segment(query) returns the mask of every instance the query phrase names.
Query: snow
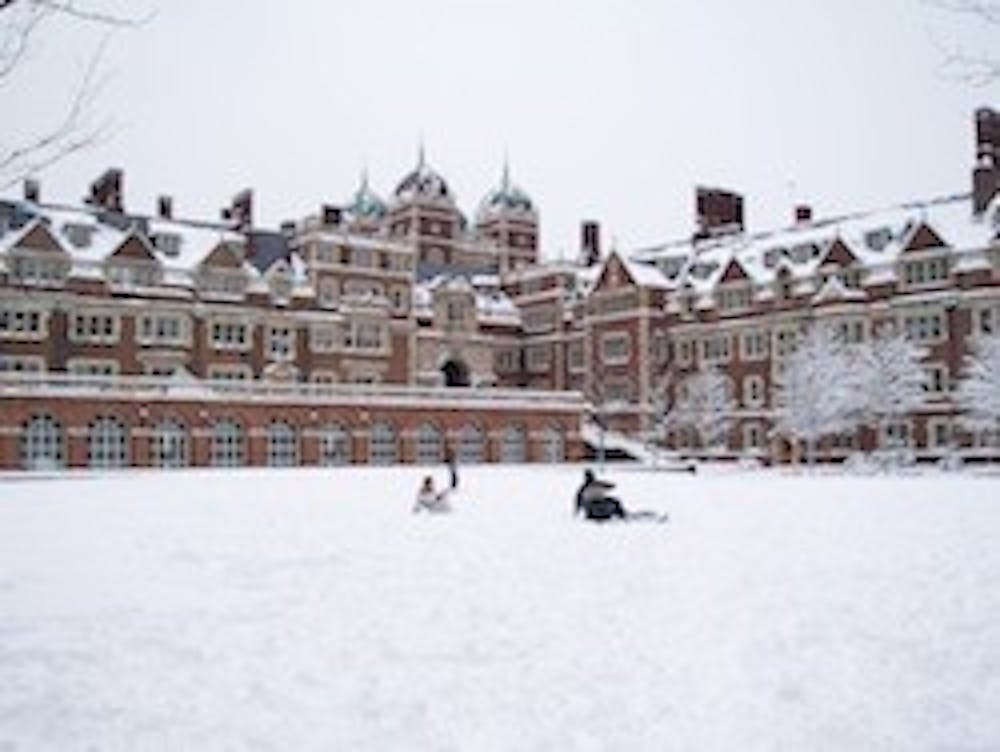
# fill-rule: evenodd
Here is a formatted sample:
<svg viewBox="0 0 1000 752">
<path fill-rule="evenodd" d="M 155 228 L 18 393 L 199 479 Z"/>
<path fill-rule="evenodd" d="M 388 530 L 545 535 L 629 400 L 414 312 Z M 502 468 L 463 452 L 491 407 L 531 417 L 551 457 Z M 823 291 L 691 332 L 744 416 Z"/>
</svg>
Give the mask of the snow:
<svg viewBox="0 0 1000 752">
<path fill-rule="evenodd" d="M 529 466 L 465 469 L 453 516 L 410 515 L 422 468 L 140 472 L 3 482 L 0 504 L 0 749 L 51 750 L 418 750 L 987 750 L 1000 746 L 1000 515 L 996 478 L 949 475 L 858 477 L 708 471 L 696 476 L 615 471 L 610 476 L 628 507 L 670 512 L 669 525 L 593 525 L 569 517 L 581 468 Z"/>
</svg>

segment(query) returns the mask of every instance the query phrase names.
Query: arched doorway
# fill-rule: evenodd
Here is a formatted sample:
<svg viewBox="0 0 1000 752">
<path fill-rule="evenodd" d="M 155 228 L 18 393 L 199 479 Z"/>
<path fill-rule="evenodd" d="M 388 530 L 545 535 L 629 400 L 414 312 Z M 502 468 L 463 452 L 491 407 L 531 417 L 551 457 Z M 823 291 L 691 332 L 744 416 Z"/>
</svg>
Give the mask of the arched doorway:
<svg viewBox="0 0 1000 752">
<path fill-rule="evenodd" d="M 470 378 L 468 366 L 463 361 L 452 358 L 445 362 L 441 369 L 444 379 L 444 385 L 448 387 L 465 387 L 470 386 Z"/>
</svg>

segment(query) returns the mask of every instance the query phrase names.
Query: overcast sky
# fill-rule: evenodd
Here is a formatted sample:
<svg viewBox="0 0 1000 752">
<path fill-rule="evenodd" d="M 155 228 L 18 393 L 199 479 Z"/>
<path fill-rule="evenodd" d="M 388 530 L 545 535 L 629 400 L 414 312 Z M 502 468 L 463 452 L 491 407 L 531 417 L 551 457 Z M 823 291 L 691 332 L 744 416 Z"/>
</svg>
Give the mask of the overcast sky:
<svg viewBox="0 0 1000 752">
<path fill-rule="evenodd" d="M 236 190 L 253 186 L 259 221 L 271 225 L 315 211 L 321 202 L 345 202 L 367 164 L 375 190 L 387 196 L 414 163 L 422 136 L 430 163 L 448 179 L 462 209 L 471 215 L 483 194 L 498 181 L 506 151 L 515 181 L 530 193 L 541 211 L 543 254 L 549 258 L 576 253 L 581 218 L 600 219 L 605 241 L 626 249 L 689 234 L 693 226 L 693 189 L 698 184 L 730 186 L 746 194 L 749 225 L 758 230 L 788 222 L 794 201 L 811 203 L 820 215 L 967 190 L 973 158 L 972 112 L 978 104 L 1000 105 L 999 87 L 977 89 L 942 74 L 940 44 L 960 43 L 971 49 L 1000 49 L 996 33 L 913 0 L 669 0 L 547 2 L 543 0 L 306 1 L 174 0 L 93 3 L 105 8 L 151 8 L 157 15 L 143 27 L 114 34 L 102 64 L 108 79 L 97 106 L 116 123 L 106 142 L 52 167 L 41 176 L 45 199 L 75 201 L 106 165 L 126 170 L 126 203 L 130 209 L 152 211 L 157 193 L 173 194 L 177 215 L 213 218 Z M 62 21 L 49 25 L 30 62 L 2 95 L 0 137 L 15 139 L 54 122 L 98 38 L 93 29 Z"/>
</svg>

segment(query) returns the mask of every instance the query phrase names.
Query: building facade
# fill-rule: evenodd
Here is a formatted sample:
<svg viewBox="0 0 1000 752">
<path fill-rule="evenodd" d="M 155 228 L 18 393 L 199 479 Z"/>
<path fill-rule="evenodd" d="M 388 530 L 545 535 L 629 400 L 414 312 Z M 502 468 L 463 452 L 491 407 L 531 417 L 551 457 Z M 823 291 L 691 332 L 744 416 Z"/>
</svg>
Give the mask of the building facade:
<svg viewBox="0 0 1000 752">
<path fill-rule="evenodd" d="M 176 218 L 171 197 L 161 197 L 152 215 L 126 210 L 122 171 L 110 170 L 93 183 L 81 206 L 45 202 L 38 182 L 28 181 L 20 198 L 0 201 L 0 399 L 3 467 L 33 465 L 58 425 L 57 464 L 94 464 L 83 448 L 105 431 L 126 439 L 128 462 L 146 464 L 159 424 L 182 426 L 186 463 L 212 464 L 215 429 L 239 437 L 243 462 L 270 462 L 270 429 L 294 442 L 296 463 L 320 461 L 324 425 L 343 428 L 349 461 L 412 460 L 433 455 L 434 435 L 449 444 L 466 441 L 468 457 L 537 459 L 580 456 L 579 421 L 585 410 L 625 433 L 649 434 L 660 402 L 703 365 L 722 369 L 738 404 L 728 442 L 729 452 L 775 459 L 791 452 L 772 431 L 776 377 L 806 326 L 825 320 L 856 342 L 890 322 L 927 348 L 928 391 L 925 408 L 888 432 L 931 456 L 958 437 L 951 391 L 973 340 L 1000 327 L 1000 113 L 985 108 L 976 114 L 976 155 L 970 192 L 829 218 L 815 218 L 810 207 L 796 207 L 789 226 L 761 233 L 745 228 L 742 196 L 723 189 L 698 189 L 694 233 L 684 240 L 603 255 L 597 223 L 583 222 L 578 260 L 545 264 L 539 254 L 539 214 L 530 196 L 513 182 L 508 167 L 467 218 L 447 183 L 422 154 L 386 200 L 363 178 L 349 199 L 271 231 L 254 225 L 252 192 L 240 192 L 215 221 Z M 391 421 L 351 407 L 359 391 L 396 398 Z M 833 455 L 880 444 L 885 437 L 865 430 L 830 440 Z M 698 452 L 697 440 L 681 433 L 657 437 L 675 448 Z M 395 447 L 372 453 L 376 436 Z M 155 394 L 157 410 L 141 405 Z"/>
</svg>

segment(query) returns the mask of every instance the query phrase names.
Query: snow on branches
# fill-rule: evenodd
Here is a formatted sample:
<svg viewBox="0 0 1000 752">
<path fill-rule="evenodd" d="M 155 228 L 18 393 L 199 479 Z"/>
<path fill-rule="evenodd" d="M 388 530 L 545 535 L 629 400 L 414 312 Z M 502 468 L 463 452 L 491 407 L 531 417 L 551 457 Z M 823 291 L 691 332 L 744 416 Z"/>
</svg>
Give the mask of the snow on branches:
<svg viewBox="0 0 1000 752">
<path fill-rule="evenodd" d="M 687 429 L 696 433 L 703 447 L 716 448 L 724 445 L 728 431 L 734 420 L 736 407 L 731 380 L 716 368 L 703 366 L 701 370 L 691 375 L 676 385 L 673 403 L 662 412 L 661 425 L 666 429 Z"/>
<path fill-rule="evenodd" d="M 957 394 L 957 400 L 963 411 L 963 421 L 973 430 L 994 429 L 1000 425 L 1000 334 L 979 339 L 965 360 L 964 377 L 959 386 Z"/>
<path fill-rule="evenodd" d="M 890 327 L 881 327 L 868 342 L 854 346 L 852 354 L 852 383 L 862 422 L 876 429 L 894 421 L 899 421 L 922 406 L 926 398 L 926 373 L 921 363 L 925 353 L 925 349 L 906 338 L 905 334 Z"/>
</svg>

